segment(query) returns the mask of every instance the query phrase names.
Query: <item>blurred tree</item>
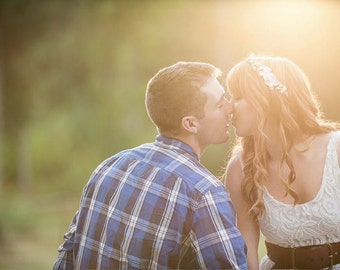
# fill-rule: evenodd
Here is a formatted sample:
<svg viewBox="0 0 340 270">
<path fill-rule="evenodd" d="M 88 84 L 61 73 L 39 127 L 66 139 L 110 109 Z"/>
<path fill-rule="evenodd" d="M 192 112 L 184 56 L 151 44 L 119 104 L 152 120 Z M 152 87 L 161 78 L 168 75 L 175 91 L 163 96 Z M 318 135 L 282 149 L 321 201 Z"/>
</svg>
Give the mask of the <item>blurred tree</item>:
<svg viewBox="0 0 340 270">
<path fill-rule="evenodd" d="M 4 130 L 3 134 L 4 174 L 6 181 L 27 189 L 31 181 L 38 186 L 65 192 L 73 186 L 78 190 L 94 166 L 104 158 L 122 149 L 153 139 L 156 131 L 146 116 L 144 106 L 145 87 L 148 79 L 160 68 L 178 61 L 208 61 L 226 70 L 241 57 L 246 56 L 248 52 L 258 48 L 287 50 L 291 56 L 295 46 L 283 46 L 282 42 L 265 42 L 266 25 L 252 23 L 257 18 L 246 15 L 246 2 L 236 5 L 237 1 L 224 2 L 188 1 L 75 1 L 2 0 L 0 6 L 0 26 L 3 32 L 3 107 Z M 215 173 L 219 170 L 229 145 L 210 149 L 203 158 L 205 165 Z M 297 54 L 305 57 L 298 49 Z M 246 26 L 256 30 L 247 30 Z M 308 59 L 316 60 L 316 56 Z"/>
<path fill-rule="evenodd" d="M 4 134 L 4 125 L 3 106 L 3 70 L 2 66 L 3 52 L 2 42 L 3 38 L 2 32 L 0 27 L 0 204 L 1 206 L 1 201 L 3 188 L 4 184 L 3 183 L 4 178 L 3 171 L 3 148 L 4 144 L 3 140 Z"/>
<path fill-rule="evenodd" d="M 330 1 L 312 1 L 298 5 L 298 1 L 288 1 L 284 3 L 272 1 L 166 1 L 103 0 L 99 1 L 81 0 L 0 0 L 0 63 L 2 67 L 2 85 L 0 80 L 0 156 L 2 152 L 3 173 L 0 180 L 5 188 L 0 196 L 0 222 L 8 242 L 0 247 L 0 268 L 7 269 L 17 269 L 25 265 L 18 257 L 18 253 L 25 254 L 33 253 L 38 267 L 32 266 L 26 269 L 47 269 L 55 255 L 55 250 L 69 221 L 68 212 L 72 215 L 83 187 L 94 167 L 102 160 L 118 151 L 152 140 L 156 134 L 156 130 L 146 115 L 144 105 L 145 86 L 148 80 L 158 69 L 179 61 L 207 61 L 226 71 L 235 63 L 251 52 L 262 51 L 289 57 L 305 69 L 328 114 L 339 120 L 339 94 L 336 90 L 338 84 L 340 41 L 337 35 L 340 13 L 339 4 L 329 5 Z M 221 167 L 230 150 L 232 139 L 228 144 L 209 147 L 201 162 L 215 174 L 222 175 Z M 33 197 L 16 194 L 20 187 L 25 190 L 32 189 Z M 32 215 L 32 208 L 43 203 L 44 209 L 35 209 L 41 220 Z M 1 251 L 1 247 L 12 248 L 13 256 Z M 12 235 L 22 235 L 21 241 L 13 241 Z M 30 245 L 22 242 L 30 238 Z"/>
<path fill-rule="evenodd" d="M 3 220 L 2 222 L 3 216 L 3 191 L 4 185 L 3 164 L 3 148 L 4 144 L 3 140 L 4 128 L 3 105 L 3 83 L 2 64 L 3 54 L 2 39 L 3 35 L 2 34 L 1 27 L 0 29 L 0 243 L 4 242 L 3 237 Z"/>
<path fill-rule="evenodd" d="M 3 56 L 2 60 L 3 66 L 3 93 L 4 137 L 7 145 L 4 178 L 16 180 L 16 183 L 24 193 L 28 190 L 30 185 L 29 158 L 27 142 L 27 123 L 30 114 L 31 94 L 31 90 L 29 86 L 29 79 L 23 67 L 26 63 L 23 62 L 22 54 L 26 51 L 30 41 L 33 39 L 37 32 L 37 28 L 39 24 L 29 12 L 26 12 L 30 5 L 20 4 L 16 1 L 5 1 L 1 3 L 0 26 L 2 30 L 2 46 Z M 27 24 L 27 16 L 31 16 L 32 24 Z M 11 167 L 10 163 L 17 164 Z"/>
</svg>

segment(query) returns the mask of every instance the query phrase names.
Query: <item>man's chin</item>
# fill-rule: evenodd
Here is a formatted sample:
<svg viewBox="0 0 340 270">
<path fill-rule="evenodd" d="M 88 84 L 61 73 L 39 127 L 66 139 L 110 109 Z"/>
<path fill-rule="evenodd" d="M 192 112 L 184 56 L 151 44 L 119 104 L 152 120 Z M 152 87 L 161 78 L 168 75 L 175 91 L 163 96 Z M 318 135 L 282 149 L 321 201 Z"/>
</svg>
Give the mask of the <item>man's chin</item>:
<svg viewBox="0 0 340 270">
<path fill-rule="evenodd" d="M 221 141 L 216 144 L 223 144 L 227 142 L 228 142 L 229 138 L 230 140 L 230 136 L 229 131 L 228 134 L 227 132 L 222 140 L 221 138 Z"/>
</svg>

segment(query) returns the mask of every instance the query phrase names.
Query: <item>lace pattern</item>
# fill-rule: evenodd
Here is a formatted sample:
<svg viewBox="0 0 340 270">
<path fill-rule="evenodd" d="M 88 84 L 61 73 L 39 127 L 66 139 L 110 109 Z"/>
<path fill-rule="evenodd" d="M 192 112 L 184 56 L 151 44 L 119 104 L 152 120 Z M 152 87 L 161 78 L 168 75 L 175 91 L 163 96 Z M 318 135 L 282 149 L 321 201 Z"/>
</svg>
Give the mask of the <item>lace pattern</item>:
<svg viewBox="0 0 340 270">
<path fill-rule="evenodd" d="M 332 133 L 328 146 L 324 168 L 322 183 L 319 191 L 315 198 L 307 203 L 295 205 L 295 206 L 280 202 L 271 196 L 267 190 L 265 190 L 264 197 L 264 204 L 265 210 L 263 214 L 259 219 L 259 225 L 264 236 L 267 241 L 284 247 L 290 247 L 314 245 L 323 244 L 329 242 L 340 242 L 340 171 L 337 152 L 336 141 L 337 136 L 340 136 L 340 132 Z M 268 269 L 272 263 L 266 255 L 262 260 L 261 268 Z M 340 270 L 340 264 L 335 268 Z"/>
</svg>

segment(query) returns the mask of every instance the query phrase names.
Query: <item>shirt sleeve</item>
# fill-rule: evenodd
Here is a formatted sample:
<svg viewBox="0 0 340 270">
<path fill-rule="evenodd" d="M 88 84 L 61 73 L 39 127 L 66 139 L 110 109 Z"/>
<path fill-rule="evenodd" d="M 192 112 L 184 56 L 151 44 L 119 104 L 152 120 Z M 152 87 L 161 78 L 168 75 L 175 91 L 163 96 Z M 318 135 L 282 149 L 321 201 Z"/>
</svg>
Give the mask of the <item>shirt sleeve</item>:
<svg viewBox="0 0 340 270">
<path fill-rule="evenodd" d="M 76 224 L 78 216 L 78 212 L 77 212 L 74 217 L 71 223 L 69 231 L 64 235 L 64 242 L 63 244 L 59 246 L 58 251 L 59 253 L 56 261 L 53 267 L 53 270 L 72 270 L 74 269 L 73 264 L 73 257 L 74 239 L 76 227 Z"/>
<path fill-rule="evenodd" d="M 248 269 L 246 259 L 246 250 L 244 241 L 239 231 L 236 226 L 236 222 L 235 211 L 231 203 L 229 195 L 224 188 L 221 187 L 214 191 L 209 191 L 204 194 L 194 214 L 193 222 L 192 237 L 193 244 L 197 254 L 197 258 L 201 269 Z"/>
</svg>

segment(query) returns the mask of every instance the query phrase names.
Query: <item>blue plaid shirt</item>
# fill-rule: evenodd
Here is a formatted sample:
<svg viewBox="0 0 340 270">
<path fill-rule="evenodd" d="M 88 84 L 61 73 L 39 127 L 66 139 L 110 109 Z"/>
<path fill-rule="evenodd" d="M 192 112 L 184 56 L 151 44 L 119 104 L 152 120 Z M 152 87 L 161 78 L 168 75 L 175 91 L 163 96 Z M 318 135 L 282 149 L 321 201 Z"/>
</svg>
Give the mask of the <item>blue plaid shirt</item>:
<svg viewBox="0 0 340 270">
<path fill-rule="evenodd" d="M 189 146 L 181 142 L 158 135 L 155 143 L 145 144 L 133 149 L 123 151 L 106 160 L 95 170 L 83 191 L 80 206 L 70 226 L 70 231 L 64 235 L 65 241 L 58 249 L 59 254 L 53 269 L 247 269 L 244 241 L 235 225 L 235 213 L 228 194 L 221 182 L 212 175 L 199 161 L 198 157 Z"/>
</svg>

